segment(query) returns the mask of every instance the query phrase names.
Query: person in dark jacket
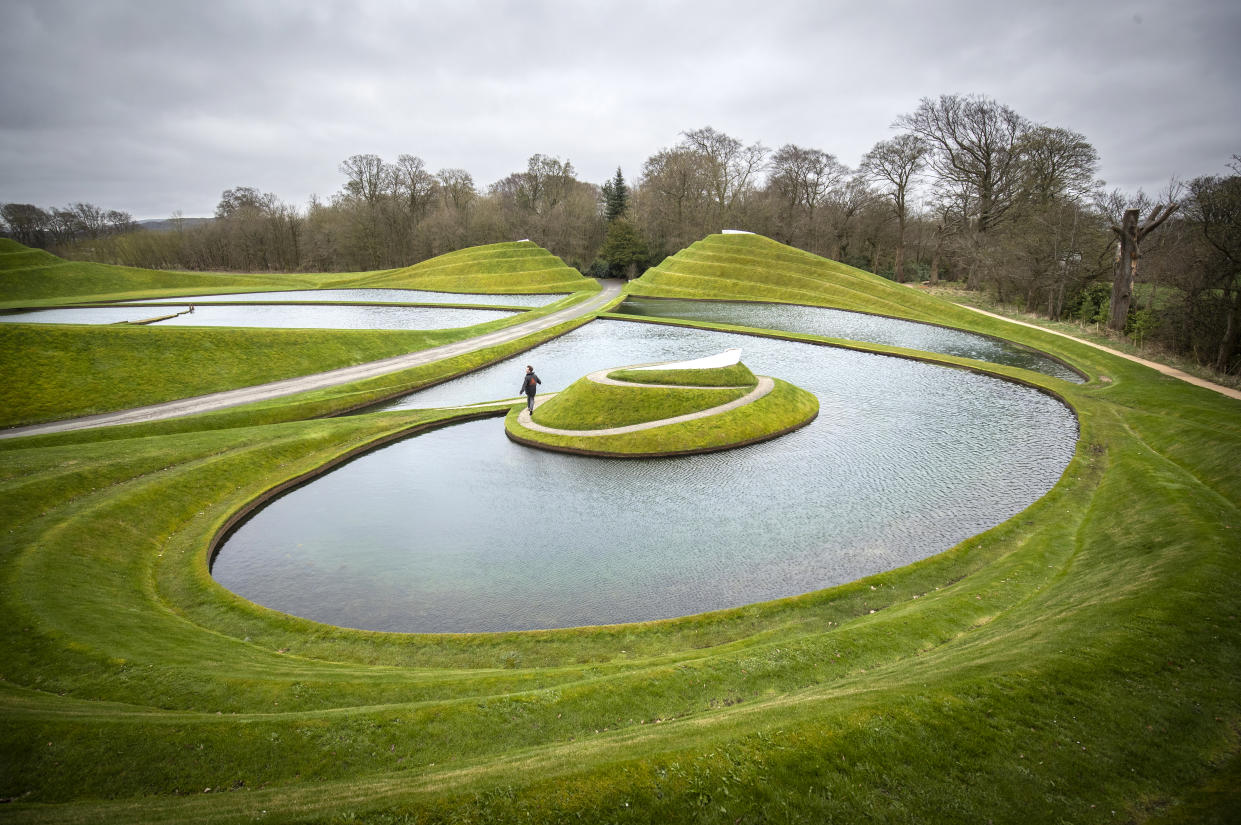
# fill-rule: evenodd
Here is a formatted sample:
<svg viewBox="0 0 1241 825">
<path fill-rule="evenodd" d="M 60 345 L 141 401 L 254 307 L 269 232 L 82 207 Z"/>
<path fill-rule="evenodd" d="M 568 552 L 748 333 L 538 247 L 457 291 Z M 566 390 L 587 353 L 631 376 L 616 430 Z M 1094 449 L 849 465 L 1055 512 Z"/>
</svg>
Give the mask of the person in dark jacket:
<svg viewBox="0 0 1241 825">
<path fill-rule="evenodd" d="M 537 390 L 537 385 L 542 383 L 535 373 L 532 366 L 527 366 L 527 370 L 522 383 L 521 391 L 527 395 L 528 409 L 532 414 L 534 407 L 534 401 Z"/>
</svg>

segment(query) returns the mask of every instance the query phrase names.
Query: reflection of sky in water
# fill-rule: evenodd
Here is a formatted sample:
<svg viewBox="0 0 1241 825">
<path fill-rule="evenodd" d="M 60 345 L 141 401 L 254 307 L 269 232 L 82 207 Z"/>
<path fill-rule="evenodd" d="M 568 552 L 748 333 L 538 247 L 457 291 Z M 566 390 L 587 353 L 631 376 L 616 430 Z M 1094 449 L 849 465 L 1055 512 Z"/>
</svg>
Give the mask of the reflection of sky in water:
<svg viewBox="0 0 1241 825">
<path fill-rule="evenodd" d="M 820 335 L 952 355 L 1029 369 L 1077 383 L 1083 382 L 1079 375 L 1058 361 L 1014 344 L 959 330 L 841 310 L 781 304 L 629 298 L 615 311 L 628 314 L 695 320 Z"/>
<path fill-rule="evenodd" d="M 334 305 L 311 306 L 196 306 L 194 312 L 156 323 L 150 326 L 217 326 L 283 328 L 417 330 L 443 329 L 474 325 L 498 318 L 512 317 L 513 312 L 503 311 L 429 307 L 341 306 Z M 189 307 L 171 305 L 167 307 L 118 307 L 50 309 L 0 315 L 0 321 L 21 323 L 106 324 L 143 320 L 180 311 Z"/>
<path fill-rule="evenodd" d="M 789 342 L 619 321 L 597 321 L 502 364 L 408 397 L 419 405 L 466 403 L 516 395 L 525 363 L 534 364 L 550 392 L 596 368 L 702 356 L 738 345 L 753 371 L 783 378 L 817 394 L 822 410 L 812 425 L 769 442 L 722 453 L 653 460 L 594 459 L 546 452 L 509 443 L 497 418 L 439 430 L 371 452 L 260 509 L 224 546 L 213 571 L 223 585 L 261 604 L 329 623 L 384 630 L 477 631 L 566 626 L 670 617 L 812 591 L 931 556 L 1016 514 L 1054 484 L 1073 453 L 1077 422 L 1062 403 L 1031 389 L 976 374 L 906 360 Z"/>
<path fill-rule="evenodd" d="M 444 303 L 519 306 L 542 306 L 564 297 L 564 294 L 496 294 L 452 293 L 412 290 L 376 288 L 372 289 L 355 288 L 350 289 L 295 290 L 272 292 L 235 294 L 199 295 L 188 297 L 140 299 L 145 303 L 192 303 L 196 301 L 229 302 L 268 301 L 326 301 L 416 303 Z"/>
</svg>

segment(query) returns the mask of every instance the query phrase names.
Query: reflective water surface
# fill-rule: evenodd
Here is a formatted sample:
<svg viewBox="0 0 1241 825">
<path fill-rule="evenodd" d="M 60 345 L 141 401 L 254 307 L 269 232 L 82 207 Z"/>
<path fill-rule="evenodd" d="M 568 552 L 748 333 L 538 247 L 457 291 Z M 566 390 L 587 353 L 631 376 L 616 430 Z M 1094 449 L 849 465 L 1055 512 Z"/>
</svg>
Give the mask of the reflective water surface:
<svg viewBox="0 0 1241 825">
<path fill-rule="evenodd" d="M 933 325 L 833 309 L 782 304 L 639 298 L 628 298 L 614 311 L 618 313 L 694 320 L 813 334 L 958 356 L 1029 369 L 1076 383 L 1084 383 L 1082 377 L 1057 360 L 1012 343 L 968 332 Z"/>
<path fill-rule="evenodd" d="M 498 294 L 452 293 L 399 289 L 375 288 L 295 290 L 271 292 L 232 294 L 198 295 L 188 297 L 139 299 L 144 303 L 193 303 L 197 301 L 220 302 L 280 301 L 321 301 L 415 303 L 443 303 L 518 306 L 543 306 L 564 297 L 564 294 Z"/>
<path fill-rule="evenodd" d="M 512 311 L 458 308 L 337 305 L 312 306 L 282 305 L 240 305 L 236 306 L 195 306 L 194 312 L 157 322 L 152 326 L 206 326 L 392 330 L 405 329 L 431 330 L 468 326 L 499 318 L 512 317 Z M 104 324 L 139 321 L 186 310 L 188 306 L 170 305 L 166 307 L 133 307 L 63 308 L 0 314 L 0 322 L 19 323 Z"/>
<path fill-rule="evenodd" d="M 367 629 L 432 632 L 531 629 L 665 618 L 812 591 L 931 556 L 1020 512 L 1054 484 L 1072 455 L 1077 432 L 1075 417 L 1060 402 L 1031 389 L 960 370 L 806 344 L 622 321 L 597 321 L 495 367 L 411 396 L 402 404 L 424 406 L 465 403 L 516 395 L 525 363 L 533 364 L 550 392 L 594 369 L 648 361 L 701 356 L 739 345 L 753 371 L 787 379 L 817 394 L 822 410 L 812 425 L 770 442 L 714 454 L 652 460 L 595 459 L 546 452 L 509 443 L 498 418 L 446 428 L 379 449 L 300 487 L 257 512 L 224 543 L 212 572 L 225 587 L 261 604 L 323 622 Z"/>
</svg>

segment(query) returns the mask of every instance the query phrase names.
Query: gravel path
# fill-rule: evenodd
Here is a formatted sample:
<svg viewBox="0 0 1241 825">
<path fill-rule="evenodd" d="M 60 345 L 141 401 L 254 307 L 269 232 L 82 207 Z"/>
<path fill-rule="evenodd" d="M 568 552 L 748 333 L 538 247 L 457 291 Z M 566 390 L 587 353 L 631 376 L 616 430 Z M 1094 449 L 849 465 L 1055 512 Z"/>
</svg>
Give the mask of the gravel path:
<svg viewBox="0 0 1241 825">
<path fill-rule="evenodd" d="M 1059 336 L 1151 368 L 1163 374 L 1241 401 L 1241 390 L 1223 386 L 1189 374 L 1170 366 L 1138 357 L 1071 335 L 1034 324 L 1020 321 L 963 304 L 957 305 L 987 316 Z"/>
</svg>

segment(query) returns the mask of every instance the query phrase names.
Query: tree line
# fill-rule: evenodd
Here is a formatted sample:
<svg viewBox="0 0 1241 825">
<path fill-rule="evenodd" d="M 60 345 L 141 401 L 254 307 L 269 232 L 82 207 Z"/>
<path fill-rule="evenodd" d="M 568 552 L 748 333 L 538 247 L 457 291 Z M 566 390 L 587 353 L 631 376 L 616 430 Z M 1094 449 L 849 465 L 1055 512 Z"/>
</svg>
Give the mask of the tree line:
<svg viewBox="0 0 1241 825">
<path fill-rule="evenodd" d="M 248 186 L 225 190 L 212 220 L 195 226 L 174 217 L 170 231 L 136 231 L 129 216 L 83 204 L 49 212 L 27 204 L 7 204 L 0 211 L 8 235 L 71 257 L 155 268 L 261 271 L 356 271 L 403 266 L 467 246 L 529 237 L 589 276 L 631 277 L 713 231 L 742 228 L 899 281 L 954 281 L 1030 312 L 1095 324 L 1184 353 L 1229 374 L 1241 371 L 1241 171 L 1235 157 L 1226 174 L 1171 185 L 1157 196 L 1108 190 L 1097 177 L 1099 154 L 1083 135 L 1066 128 L 1036 124 L 995 100 L 979 96 L 947 95 L 923 99 L 914 110 L 895 119 L 895 136 L 878 141 L 853 169 L 824 149 L 787 144 L 774 149 L 706 127 L 683 132 L 678 142 L 649 156 L 631 185 L 620 170 L 601 186 L 580 179 L 570 161 L 536 153 L 523 168 L 484 188 L 465 169 L 430 170 L 421 158 L 404 153 L 391 162 L 372 154 L 353 155 L 339 165 L 343 186 L 326 200 L 313 198 L 303 209 Z"/>
</svg>

